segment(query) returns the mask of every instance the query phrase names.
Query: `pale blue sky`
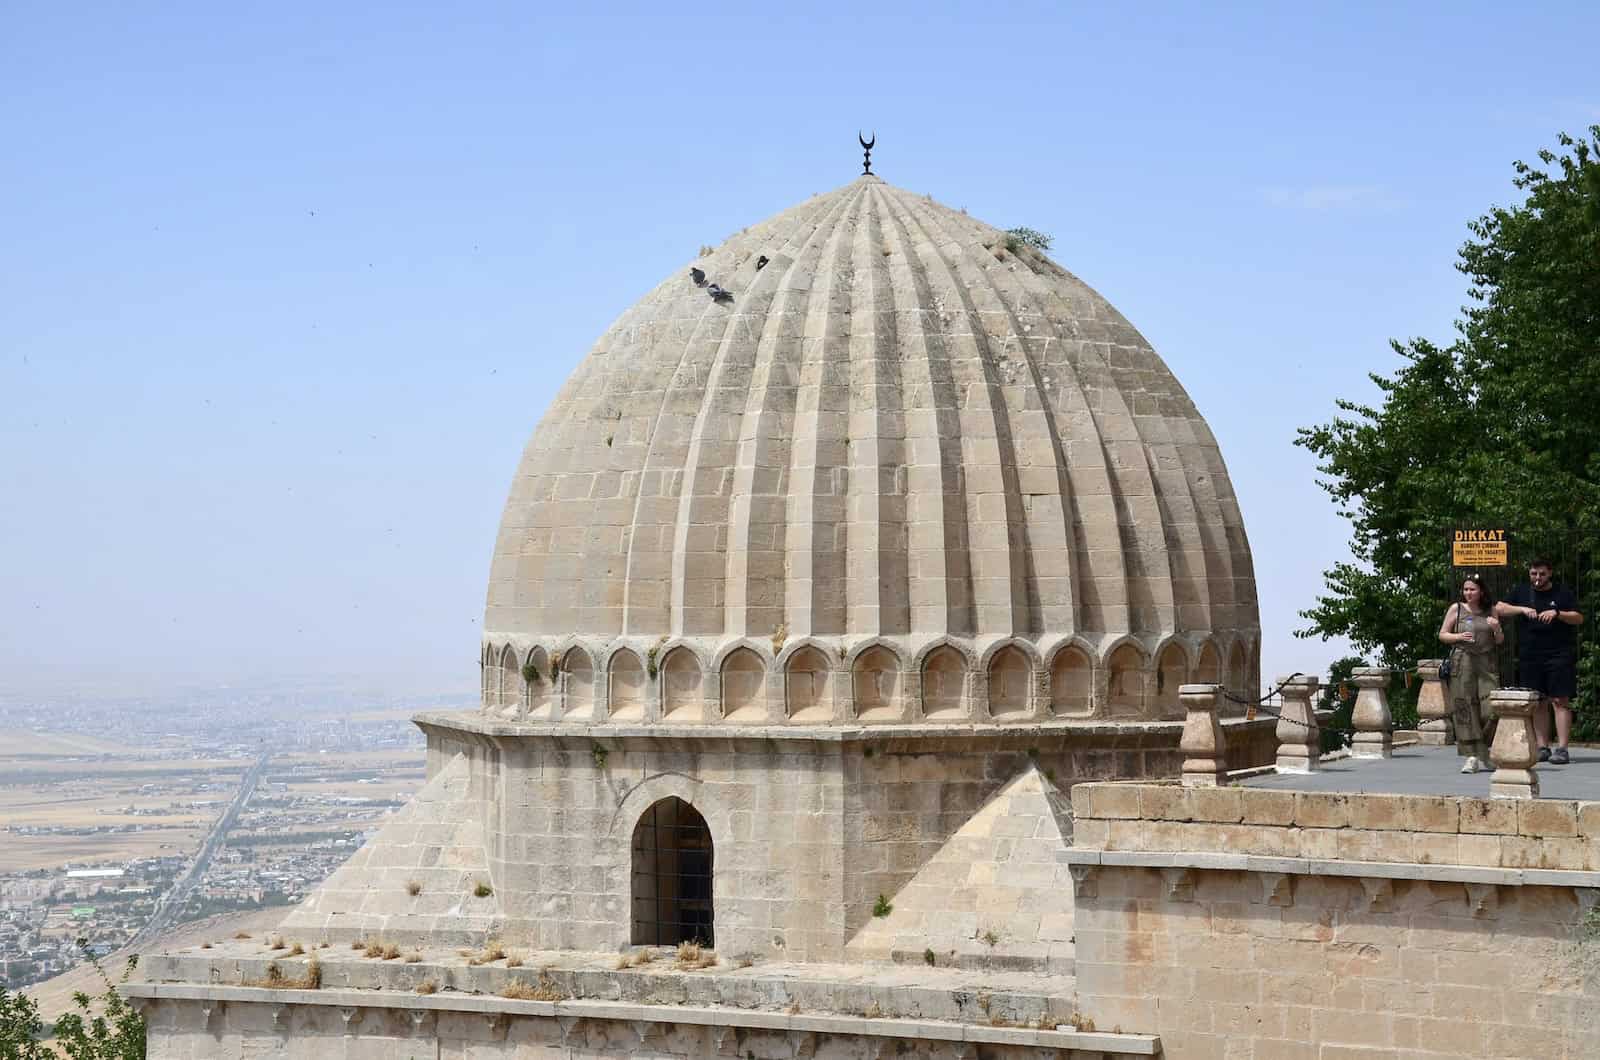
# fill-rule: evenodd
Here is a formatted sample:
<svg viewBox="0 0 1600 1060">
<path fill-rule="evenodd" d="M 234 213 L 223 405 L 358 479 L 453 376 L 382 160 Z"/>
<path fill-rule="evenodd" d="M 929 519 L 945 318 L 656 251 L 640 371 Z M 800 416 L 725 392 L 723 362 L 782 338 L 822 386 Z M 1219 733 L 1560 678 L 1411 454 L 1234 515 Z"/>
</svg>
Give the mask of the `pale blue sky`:
<svg viewBox="0 0 1600 1060">
<path fill-rule="evenodd" d="M 1600 118 L 1596 5 L 1229 6 L 895 5 L 751 15 L 737 5 L 654 5 L 597 15 L 525 5 L 112 5 L 12 3 L 0 13 L 0 686 L 57 684 L 72 675 L 149 682 L 368 674 L 395 691 L 475 686 L 477 640 L 494 529 L 521 448 L 558 386 L 614 317 L 707 244 L 858 174 L 857 127 L 878 132 L 877 172 L 1001 227 L 1024 224 L 1055 235 L 1054 257 L 1107 296 L 1149 337 L 1213 424 L 1240 496 L 1260 578 L 1266 674 L 1323 666 L 1337 649 L 1289 635 L 1347 540 L 1293 431 L 1330 416 L 1335 396 L 1369 396 L 1364 372 L 1391 370 L 1390 337 L 1447 338 L 1465 287 L 1452 262 L 1471 217 L 1514 198 L 1511 163 Z"/>
</svg>

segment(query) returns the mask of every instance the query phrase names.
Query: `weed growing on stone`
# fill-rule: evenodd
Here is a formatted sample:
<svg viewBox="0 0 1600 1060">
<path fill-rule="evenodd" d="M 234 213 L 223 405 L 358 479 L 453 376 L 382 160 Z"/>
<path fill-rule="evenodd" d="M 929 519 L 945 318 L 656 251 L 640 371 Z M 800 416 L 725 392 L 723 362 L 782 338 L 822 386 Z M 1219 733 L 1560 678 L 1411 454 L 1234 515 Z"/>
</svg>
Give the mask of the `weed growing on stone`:
<svg viewBox="0 0 1600 1060">
<path fill-rule="evenodd" d="M 553 1001 L 566 1000 L 569 996 L 559 988 L 549 976 L 541 972 L 537 983 L 530 983 L 522 979 L 512 979 L 501 992 L 501 996 L 509 999 L 526 1000 Z"/>
<path fill-rule="evenodd" d="M 603 770 L 605 767 L 609 751 L 602 745 L 596 743 L 592 745 L 591 754 L 596 770 Z"/>
<path fill-rule="evenodd" d="M 279 950 L 287 949 L 287 944 L 281 936 L 272 936 L 269 940 L 269 948 L 274 951 Z"/>
<path fill-rule="evenodd" d="M 294 942 L 288 951 L 287 956 L 299 956 L 304 954 L 305 950 L 303 944 L 299 942 Z"/>
<path fill-rule="evenodd" d="M 314 956 L 307 964 L 302 975 L 295 977 L 286 976 L 276 962 L 269 963 L 265 977 L 255 980 L 246 980 L 241 984 L 245 986 L 273 989 L 319 989 L 321 985 L 321 973 L 320 964 Z"/>
<path fill-rule="evenodd" d="M 682 942 L 677 947 L 675 967 L 680 970 L 698 970 L 715 966 L 719 961 L 714 951 L 704 948 L 697 942 Z"/>
<path fill-rule="evenodd" d="M 413 880 L 409 880 L 406 884 L 406 891 L 410 896 L 415 897 L 421 893 L 422 887 L 421 881 Z"/>
<path fill-rule="evenodd" d="M 423 995 L 430 995 L 436 993 L 440 987 L 438 983 L 435 979 L 429 978 L 421 981 L 416 988 L 416 993 Z"/>
<path fill-rule="evenodd" d="M 239 931 L 232 937 L 237 940 L 242 940 L 251 939 L 252 937 L 249 932 Z"/>
<path fill-rule="evenodd" d="M 405 963 L 409 964 L 416 963 L 420 963 L 423 959 L 423 954 L 417 950 L 413 950 L 404 957 Z"/>
<path fill-rule="evenodd" d="M 476 881 L 473 891 L 473 895 L 478 898 L 486 898 L 492 896 L 493 892 L 492 886 L 485 881 Z"/>
<path fill-rule="evenodd" d="M 926 965 L 930 966 L 935 966 L 936 962 L 936 956 L 934 952 L 931 948 L 925 948 L 923 955 L 923 959 Z"/>
<path fill-rule="evenodd" d="M 507 958 L 507 952 L 498 942 L 490 940 L 483 949 L 469 958 L 468 964 L 474 966 L 485 964 Z"/>
<path fill-rule="evenodd" d="M 893 911 L 893 904 L 885 895 L 880 893 L 877 897 L 872 910 L 872 915 L 877 918 L 887 917 Z"/>
<path fill-rule="evenodd" d="M 521 967 L 524 963 L 522 956 L 512 953 L 507 956 L 506 961 L 507 968 L 512 968 Z"/>
<path fill-rule="evenodd" d="M 984 944 L 992 948 L 998 943 L 999 939 L 994 930 L 986 930 L 980 937 Z"/>
</svg>

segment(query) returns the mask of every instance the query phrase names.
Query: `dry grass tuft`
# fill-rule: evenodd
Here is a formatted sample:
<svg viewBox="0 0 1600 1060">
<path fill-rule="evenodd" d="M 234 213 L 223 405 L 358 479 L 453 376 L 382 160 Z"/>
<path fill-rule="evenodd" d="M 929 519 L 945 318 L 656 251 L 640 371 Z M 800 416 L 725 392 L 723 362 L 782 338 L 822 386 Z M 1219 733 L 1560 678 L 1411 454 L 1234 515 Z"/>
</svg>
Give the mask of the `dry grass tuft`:
<svg viewBox="0 0 1600 1060">
<path fill-rule="evenodd" d="M 524 960 L 522 956 L 518 954 L 512 953 L 506 957 L 506 963 L 508 968 L 514 968 L 523 966 Z"/>
<path fill-rule="evenodd" d="M 251 939 L 252 935 L 248 932 L 244 931 L 238 931 L 233 937 L 234 939 L 239 940 Z"/>
<path fill-rule="evenodd" d="M 430 995 L 436 993 L 439 988 L 439 984 L 435 979 L 429 978 L 420 982 L 416 988 L 416 993 L 423 995 Z"/>
<path fill-rule="evenodd" d="M 423 954 L 417 950 L 413 950 L 404 957 L 405 963 L 411 964 L 420 963 L 423 959 Z"/>
<path fill-rule="evenodd" d="M 212 948 L 212 943 L 208 942 L 203 942 L 200 948 L 204 949 L 208 949 Z"/>
<path fill-rule="evenodd" d="M 550 977 L 541 971 L 538 981 L 534 984 L 522 979 L 513 979 L 501 992 L 502 997 L 521 1000 L 556 1001 L 568 999 L 568 995 L 558 987 Z"/>
<path fill-rule="evenodd" d="M 274 935 L 269 938 L 268 945 L 271 950 L 281 950 L 287 948 L 287 944 L 281 936 Z"/>
<path fill-rule="evenodd" d="M 360 951 L 367 949 L 370 944 L 366 939 L 353 939 L 350 945 L 351 950 Z"/>
<path fill-rule="evenodd" d="M 409 880 L 406 884 L 406 891 L 410 896 L 415 897 L 421 893 L 422 889 L 422 884 L 416 880 Z"/>
<path fill-rule="evenodd" d="M 306 952 L 302 943 L 296 941 L 289 949 L 287 956 L 301 956 Z"/>
<path fill-rule="evenodd" d="M 719 961 L 714 951 L 704 948 L 697 942 L 685 942 L 678 945 L 675 964 L 678 970 L 699 970 L 715 966 Z"/>
<path fill-rule="evenodd" d="M 276 962 L 269 964 L 266 975 L 263 979 L 245 981 L 240 985 L 273 989 L 319 989 L 321 985 L 321 974 L 320 963 L 313 957 L 307 964 L 302 975 L 291 978 L 286 976 Z"/>
</svg>

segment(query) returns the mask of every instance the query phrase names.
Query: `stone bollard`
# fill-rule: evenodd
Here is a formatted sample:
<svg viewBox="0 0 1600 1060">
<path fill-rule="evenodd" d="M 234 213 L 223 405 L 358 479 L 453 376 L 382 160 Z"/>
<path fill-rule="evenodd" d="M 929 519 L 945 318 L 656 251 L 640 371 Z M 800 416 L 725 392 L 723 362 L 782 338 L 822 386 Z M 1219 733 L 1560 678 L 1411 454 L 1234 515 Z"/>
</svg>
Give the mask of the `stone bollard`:
<svg viewBox="0 0 1600 1060">
<path fill-rule="evenodd" d="M 1278 773 L 1310 773 L 1319 770 L 1321 736 L 1312 701 L 1319 688 L 1319 678 L 1302 674 L 1279 679 L 1283 702 L 1275 734 L 1279 742 L 1276 765 Z"/>
<path fill-rule="evenodd" d="M 1428 746 L 1445 746 L 1455 743 L 1455 737 L 1449 702 L 1449 691 L 1446 685 L 1439 680 L 1439 669 L 1444 660 L 1430 659 L 1416 662 L 1420 686 L 1417 703 L 1417 711 L 1422 720 L 1419 726 L 1419 743 Z"/>
<path fill-rule="evenodd" d="M 1359 689 L 1353 712 L 1353 725 L 1356 730 L 1352 747 L 1352 758 L 1389 758 L 1392 754 L 1392 717 L 1387 701 L 1386 691 L 1393 671 L 1384 667 L 1355 668 L 1350 676 Z"/>
<path fill-rule="evenodd" d="M 1182 766 L 1182 785 L 1213 787 L 1226 783 L 1226 751 L 1225 738 L 1218 716 L 1220 686 L 1215 684 L 1184 684 L 1179 687 L 1179 699 L 1187 710 L 1179 748 L 1186 756 Z"/>
<path fill-rule="evenodd" d="M 1536 743 L 1532 712 L 1541 700 L 1538 691 L 1517 689 L 1497 689 L 1491 693 L 1490 702 L 1498 722 L 1489 755 L 1496 768 L 1490 779 L 1490 798 L 1533 799 L 1539 796 L 1539 783 L 1536 770 Z"/>
</svg>

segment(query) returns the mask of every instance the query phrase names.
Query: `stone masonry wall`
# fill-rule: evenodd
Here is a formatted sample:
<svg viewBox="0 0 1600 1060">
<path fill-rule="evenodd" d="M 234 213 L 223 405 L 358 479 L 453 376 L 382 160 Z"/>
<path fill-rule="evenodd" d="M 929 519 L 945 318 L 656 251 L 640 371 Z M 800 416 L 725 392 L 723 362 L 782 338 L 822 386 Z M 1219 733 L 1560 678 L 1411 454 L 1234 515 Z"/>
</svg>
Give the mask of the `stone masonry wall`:
<svg viewBox="0 0 1600 1060">
<path fill-rule="evenodd" d="M 1159 1043 L 1146 1039 L 1013 1028 L 980 1028 L 878 1019 L 690 1010 L 668 1015 L 625 1005 L 608 1005 L 609 1014 L 573 1015 L 554 1005 L 480 997 L 425 1006 L 434 998 L 392 999 L 381 1005 L 354 995 L 331 1001 L 246 1002 L 208 998 L 157 1001 L 146 1008 L 149 1060 L 238 1060 L 269 1056 L 285 1060 L 707 1060 L 714 1057 L 746 1060 L 874 1060 L 887 1057 L 914 1057 L 923 1060 L 1100 1060 L 1159 1054 Z M 1080 1039 L 1086 1048 L 1061 1044 Z"/>
<path fill-rule="evenodd" d="M 1235 1058 L 1330 1060 L 1481 1057 L 1578 1060 L 1600 1054 L 1600 994 L 1595 979 L 1600 943 L 1580 930 L 1581 905 L 1572 888 L 1505 887 L 1486 905 L 1462 883 L 1403 879 L 1375 888 L 1365 879 L 1307 876 L 1285 881 L 1251 872 L 1164 872 L 1158 868 L 1100 868 L 1090 895 L 1078 891 L 1075 928 L 1079 1010 L 1098 1028 L 1160 1034 L 1166 1056 L 1179 1060 Z"/>
<path fill-rule="evenodd" d="M 1600 1055 L 1600 951 L 1593 910 L 1600 895 L 1600 803 L 1293 792 L 1243 788 L 1185 789 L 1174 785 L 1094 784 L 1074 788 L 1074 846 L 1063 855 L 1074 875 L 1077 1006 L 1098 1028 L 1160 1034 L 1168 1057 L 1193 1058 L 1491 1057 L 1576 1058 Z"/>
</svg>

